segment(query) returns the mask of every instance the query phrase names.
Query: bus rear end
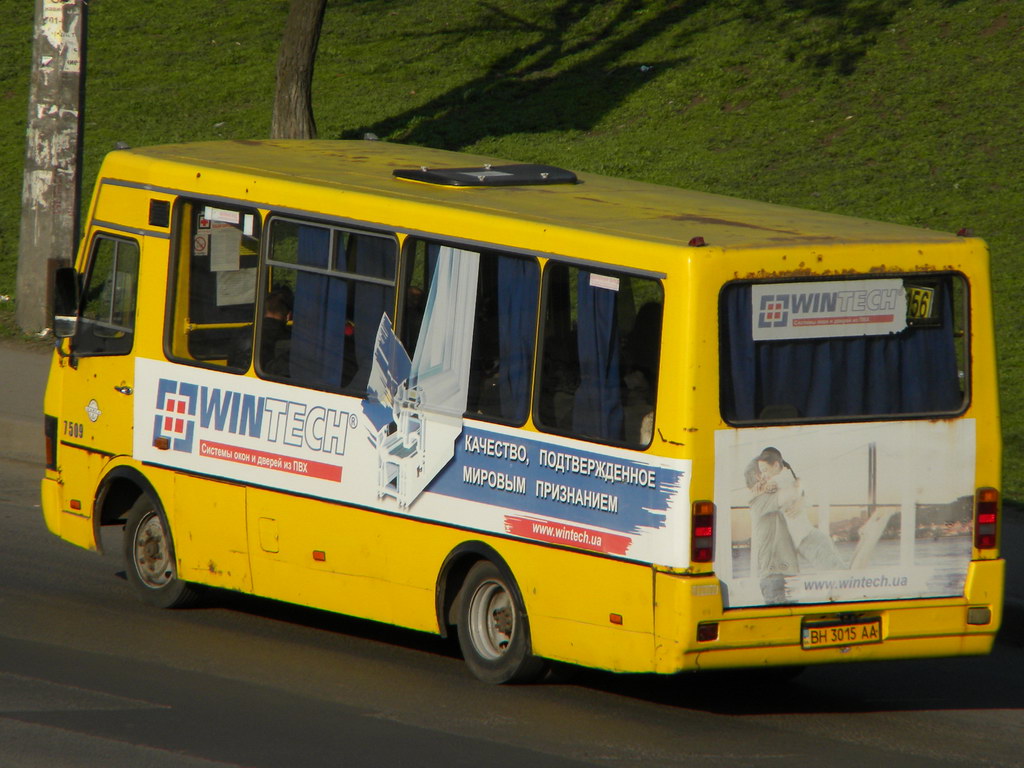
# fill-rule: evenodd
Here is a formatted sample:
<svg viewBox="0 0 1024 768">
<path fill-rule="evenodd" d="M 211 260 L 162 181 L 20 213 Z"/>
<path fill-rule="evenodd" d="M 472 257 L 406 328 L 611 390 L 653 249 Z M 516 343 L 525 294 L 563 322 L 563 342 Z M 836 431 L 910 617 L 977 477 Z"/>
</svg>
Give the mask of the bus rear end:
<svg viewBox="0 0 1024 768">
<path fill-rule="evenodd" d="M 658 666 L 665 671 L 696 668 L 804 665 L 837 661 L 987 654 L 1000 624 L 1004 567 L 999 555 L 1000 443 L 987 253 L 979 240 L 950 237 L 942 244 L 838 246 L 818 250 L 833 269 L 785 271 L 785 253 L 746 254 L 778 269 L 720 272 L 717 288 L 718 403 L 710 403 L 711 394 L 695 395 L 693 413 L 714 412 L 721 418 L 701 443 L 715 465 L 694 472 L 694 540 L 713 541 L 713 552 L 683 573 L 661 568 L 657 577 Z"/>
</svg>

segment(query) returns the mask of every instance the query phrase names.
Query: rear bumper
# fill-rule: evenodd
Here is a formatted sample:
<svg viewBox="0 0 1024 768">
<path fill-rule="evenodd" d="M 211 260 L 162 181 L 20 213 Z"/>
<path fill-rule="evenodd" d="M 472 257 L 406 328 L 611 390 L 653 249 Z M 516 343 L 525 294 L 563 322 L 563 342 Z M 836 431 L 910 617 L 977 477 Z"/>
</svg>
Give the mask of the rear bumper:
<svg viewBox="0 0 1024 768">
<path fill-rule="evenodd" d="M 826 605 L 807 605 L 722 611 L 715 578 L 696 579 L 658 572 L 656 620 L 656 668 L 664 673 L 713 668 L 805 665 L 854 661 L 986 654 L 990 651 L 1002 619 L 1002 600 L 1005 564 L 1003 560 L 972 561 L 969 568 L 964 597 Z M 800 642 L 804 623 L 840 618 L 880 618 L 881 642 L 804 650 Z M 697 623 L 717 623 L 717 639 L 700 642 L 696 636 Z M 967 624 L 969 608 L 988 608 L 990 618 L 986 624 Z"/>
</svg>

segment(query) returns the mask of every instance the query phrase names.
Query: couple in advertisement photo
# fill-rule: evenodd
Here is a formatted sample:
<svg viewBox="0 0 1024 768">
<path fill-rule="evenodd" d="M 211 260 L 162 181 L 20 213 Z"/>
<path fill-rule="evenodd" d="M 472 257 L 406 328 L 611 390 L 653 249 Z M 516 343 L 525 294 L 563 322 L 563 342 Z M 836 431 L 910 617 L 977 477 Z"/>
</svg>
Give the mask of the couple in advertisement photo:
<svg viewBox="0 0 1024 768">
<path fill-rule="evenodd" d="M 727 503 L 719 505 L 721 543 L 733 556 L 718 562 L 730 606 L 776 605 L 786 603 L 827 603 L 839 600 L 867 600 L 957 594 L 962 588 L 970 552 L 970 478 L 968 470 L 973 452 L 973 423 L 892 422 L 885 424 L 812 425 L 721 433 L 717 446 L 716 496 Z"/>
<path fill-rule="evenodd" d="M 859 531 L 859 541 L 849 564 L 843 560 L 830 536 L 811 522 L 804 493 L 796 473 L 776 447 L 766 447 L 757 457 L 749 462 L 744 473 L 746 485 L 753 495 L 750 502 L 752 522 L 752 548 L 762 595 L 766 604 L 787 603 L 786 579 L 803 571 L 816 572 L 856 569 L 867 563 L 892 515 L 893 509 L 876 509 Z"/>
<path fill-rule="evenodd" d="M 786 578 L 800 573 L 800 560 L 814 570 L 837 570 L 844 566 L 829 536 L 810 522 L 804 503 L 804 495 L 795 472 L 776 447 L 766 447 L 758 456 L 750 461 L 744 472 L 745 481 L 752 494 L 750 502 L 752 532 L 751 537 L 752 556 L 757 564 L 757 573 L 762 594 L 767 605 L 786 602 Z"/>
</svg>

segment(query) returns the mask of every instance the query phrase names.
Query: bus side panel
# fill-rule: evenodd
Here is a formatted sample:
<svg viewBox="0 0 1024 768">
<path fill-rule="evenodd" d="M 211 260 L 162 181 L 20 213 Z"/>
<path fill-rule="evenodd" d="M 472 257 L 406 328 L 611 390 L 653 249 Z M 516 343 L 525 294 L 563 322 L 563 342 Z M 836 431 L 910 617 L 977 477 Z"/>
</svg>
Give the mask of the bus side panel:
<svg viewBox="0 0 1024 768">
<path fill-rule="evenodd" d="M 149 190 L 121 185 L 101 177 L 94 194 L 95 201 L 91 218 L 100 222 L 115 222 L 138 228 L 148 227 L 150 199 L 155 198 L 167 199 L 171 196 Z"/>
<path fill-rule="evenodd" d="M 623 562 L 562 549 L 509 540 L 483 538 L 503 556 L 517 580 L 527 609 L 534 652 L 539 656 L 619 672 L 650 671 L 653 657 L 653 574 L 650 566 Z"/>
<path fill-rule="evenodd" d="M 245 523 L 245 490 L 242 486 L 174 472 L 175 494 L 175 528 L 179 533 L 174 538 L 180 578 L 184 580 L 250 593 L 252 586 Z"/>
<path fill-rule="evenodd" d="M 263 596 L 429 632 L 438 632 L 434 606 L 434 580 L 444 555 L 439 553 L 447 546 L 455 546 L 454 532 L 437 529 L 421 530 L 422 524 L 341 505 L 257 488 L 247 488 L 246 518 L 255 592 Z M 399 570 L 418 574 L 419 580 L 404 580 L 390 572 L 390 564 L 408 559 Z"/>
<path fill-rule="evenodd" d="M 628 564 L 551 547 L 504 539 L 252 487 L 247 491 L 247 521 L 255 591 L 264 596 L 429 632 L 439 632 L 435 610 L 435 585 L 445 558 L 460 544 L 472 540 L 488 544 L 505 560 L 520 588 L 530 621 L 534 652 L 545 657 L 617 671 L 649 671 L 652 657 L 652 573 L 649 566 Z"/>
</svg>

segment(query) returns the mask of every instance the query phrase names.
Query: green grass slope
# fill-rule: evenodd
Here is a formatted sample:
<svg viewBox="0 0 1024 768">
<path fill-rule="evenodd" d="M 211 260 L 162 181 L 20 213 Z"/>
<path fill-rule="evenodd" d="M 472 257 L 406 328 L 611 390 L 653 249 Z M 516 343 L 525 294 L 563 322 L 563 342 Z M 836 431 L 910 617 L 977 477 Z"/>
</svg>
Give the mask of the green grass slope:
<svg viewBox="0 0 1024 768">
<path fill-rule="evenodd" d="M 686 2 L 621 0 L 331 0 L 328 4 L 314 82 L 315 114 L 321 138 L 359 137 L 370 131 L 385 139 L 478 152 L 949 231 L 967 227 L 988 241 L 993 255 L 1004 418 L 1006 494 L 1024 500 L 1024 397 L 1018 384 L 1024 365 L 1024 342 L 1015 299 L 1024 287 L 1024 148 L 1020 101 L 1024 90 L 1024 4 L 1013 0 L 692 0 Z M 283 0 L 181 0 L 156 6 L 123 0 L 93 0 L 89 3 L 88 78 L 84 147 L 87 196 L 103 154 L 119 140 L 136 145 L 209 138 L 265 136 L 269 129 L 276 52 L 288 4 Z M 0 0 L 0 294 L 13 294 L 33 17 L 32 2 Z"/>
</svg>

